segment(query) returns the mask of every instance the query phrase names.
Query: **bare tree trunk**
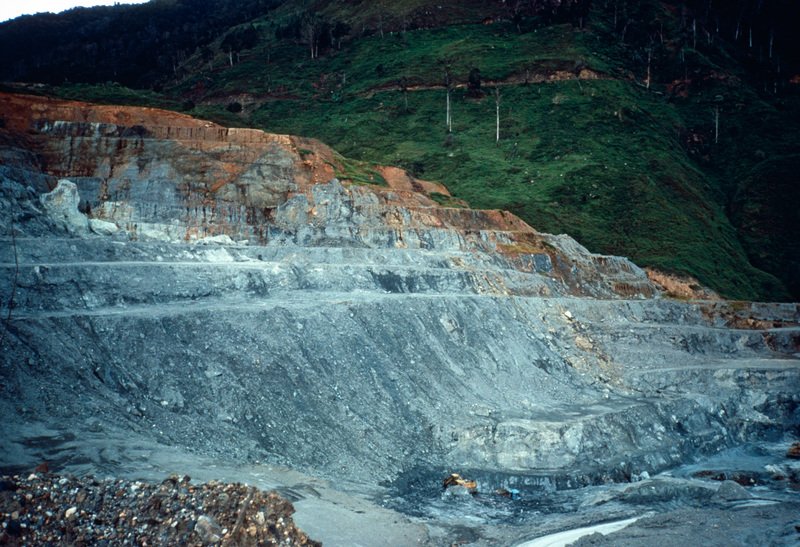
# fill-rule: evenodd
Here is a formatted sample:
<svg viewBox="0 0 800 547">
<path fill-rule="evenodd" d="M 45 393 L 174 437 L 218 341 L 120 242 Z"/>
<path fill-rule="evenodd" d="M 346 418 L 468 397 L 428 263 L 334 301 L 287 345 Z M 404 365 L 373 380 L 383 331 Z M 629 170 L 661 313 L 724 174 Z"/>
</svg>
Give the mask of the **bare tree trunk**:
<svg viewBox="0 0 800 547">
<path fill-rule="evenodd" d="M 647 66 L 646 83 L 646 89 L 650 90 L 651 82 L 651 71 L 652 49 L 652 45 L 648 50 Z"/>
<path fill-rule="evenodd" d="M 681 48 L 681 58 L 684 70 L 684 80 L 688 82 L 688 66 L 685 57 L 685 49 Z"/>
<path fill-rule="evenodd" d="M 715 134 L 715 144 L 718 144 L 719 134 L 719 121 L 720 111 L 719 106 L 716 106 L 714 112 Z"/>
<path fill-rule="evenodd" d="M 315 59 L 317 55 L 317 30 L 313 20 L 309 19 L 304 22 L 302 28 L 302 32 L 303 38 L 307 40 L 308 42 L 310 54 L 311 59 Z"/>
<path fill-rule="evenodd" d="M 233 50 L 229 50 L 229 63 L 231 67 L 234 66 L 233 54 Z"/>
<path fill-rule="evenodd" d="M 773 53 L 774 36 L 774 32 L 771 28 L 770 32 L 769 45 L 769 58 L 772 59 Z"/>
<path fill-rule="evenodd" d="M 450 96 L 451 92 L 451 79 L 449 71 L 449 67 L 445 66 L 445 76 L 446 98 L 446 124 L 448 133 L 452 132 L 452 123 L 451 104 L 451 100 Z"/>
<path fill-rule="evenodd" d="M 693 49 L 696 49 L 697 38 L 696 25 L 696 19 L 693 19 L 692 31 L 693 33 Z"/>
<path fill-rule="evenodd" d="M 451 106 L 450 101 L 450 88 L 448 85 L 446 92 L 446 124 L 448 133 L 453 131 L 452 130 Z"/>
<path fill-rule="evenodd" d="M 499 143 L 500 139 L 500 110 L 501 98 L 499 86 L 495 84 L 494 95 L 495 93 L 496 111 L 496 143 Z"/>
</svg>

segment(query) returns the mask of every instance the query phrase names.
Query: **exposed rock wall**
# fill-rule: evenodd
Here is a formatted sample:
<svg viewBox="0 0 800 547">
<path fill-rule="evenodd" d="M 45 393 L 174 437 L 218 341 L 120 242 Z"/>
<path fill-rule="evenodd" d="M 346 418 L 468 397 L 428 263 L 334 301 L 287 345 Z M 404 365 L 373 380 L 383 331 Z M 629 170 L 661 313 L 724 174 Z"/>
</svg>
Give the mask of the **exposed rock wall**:
<svg viewBox="0 0 800 547">
<path fill-rule="evenodd" d="M 424 192 L 437 190 L 435 185 L 412 184 L 395 173 L 396 187 L 346 185 L 333 178 L 336 155 L 319 143 L 252 131 L 232 131 L 183 116 L 146 109 L 120 109 L 0 95 L 0 113 L 5 120 L 0 212 L 5 219 L 0 258 L 4 311 L 13 296 L 10 320 L 5 321 L 0 372 L 4 437 L 3 461 L 10 464 L 46 457 L 63 466 L 80 457 L 99 470 L 138 464 L 125 439 L 140 439 L 237 461 L 261 459 L 371 481 L 390 480 L 403 472 L 473 468 L 484 480 L 531 485 L 547 474 L 562 487 L 666 468 L 682 460 L 757 436 L 799 426 L 798 307 L 680 302 L 660 298 L 644 272 L 624 258 L 593 255 L 567 236 L 541 234 L 509 213 L 438 207 Z M 41 195 L 55 186 L 56 176 L 76 183 L 84 215 L 115 224 L 119 232 L 71 234 L 42 206 Z M 30 442 L 39 430 L 51 432 L 48 443 Z"/>
</svg>

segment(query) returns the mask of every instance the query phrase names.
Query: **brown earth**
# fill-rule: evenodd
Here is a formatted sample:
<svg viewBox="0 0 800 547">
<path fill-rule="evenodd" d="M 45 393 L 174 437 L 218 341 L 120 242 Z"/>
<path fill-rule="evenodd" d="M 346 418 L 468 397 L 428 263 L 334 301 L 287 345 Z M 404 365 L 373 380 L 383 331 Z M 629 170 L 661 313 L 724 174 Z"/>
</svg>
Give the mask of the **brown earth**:
<svg viewBox="0 0 800 547">
<path fill-rule="evenodd" d="M 650 280 L 663 290 L 667 295 L 674 298 L 690 300 L 720 300 L 720 297 L 713 291 L 704 286 L 695 278 L 688 276 L 681 276 L 673 274 L 669 274 L 652 268 L 644 268 Z"/>
</svg>

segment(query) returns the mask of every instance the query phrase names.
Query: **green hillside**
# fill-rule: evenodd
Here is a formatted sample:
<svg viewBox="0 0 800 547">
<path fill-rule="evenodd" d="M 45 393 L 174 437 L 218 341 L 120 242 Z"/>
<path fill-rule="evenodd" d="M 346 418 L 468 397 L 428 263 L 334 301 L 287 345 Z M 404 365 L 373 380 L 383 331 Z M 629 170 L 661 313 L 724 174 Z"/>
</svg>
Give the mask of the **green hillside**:
<svg viewBox="0 0 800 547">
<path fill-rule="evenodd" d="M 440 181 L 473 207 L 510 209 L 540 231 L 570 234 L 593 251 L 628 256 L 641 265 L 693 276 L 727 297 L 745 299 L 800 299 L 798 245 L 800 189 L 797 173 L 800 114 L 798 86 L 789 82 L 790 54 L 780 69 L 774 30 L 770 52 L 756 26 L 759 52 L 729 35 L 724 10 L 717 15 L 717 32 L 708 11 L 703 17 L 691 2 L 576 2 L 553 11 L 510 11 L 503 2 L 460 2 L 439 11 L 432 2 L 270 2 L 261 15 L 230 28 L 185 55 L 166 76 L 143 91 L 112 83 L 62 84 L 47 90 L 63 97 L 181 109 L 223 123 L 319 138 L 352 159 L 402 166 L 420 178 Z M 452 123 L 446 123 L 448 82 Z M 496 139 L 498 107 L 500 141 Z"/>
</svg>

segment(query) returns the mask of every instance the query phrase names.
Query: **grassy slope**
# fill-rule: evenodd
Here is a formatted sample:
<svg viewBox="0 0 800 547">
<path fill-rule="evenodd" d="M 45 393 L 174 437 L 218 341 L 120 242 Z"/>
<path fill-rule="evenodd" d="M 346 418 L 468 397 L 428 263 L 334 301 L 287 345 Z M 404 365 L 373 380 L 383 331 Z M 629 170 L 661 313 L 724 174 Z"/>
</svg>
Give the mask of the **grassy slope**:
<svg viewBox="0 0 800 547">
<path fill-rule="evenodd" d="M 270 41 L 243 55 L 239 65 L 223 69 L 221 56 L 214 71 L 199 72 L 167 94 L 193 97 L 200 106 L 192 113 L 228 124 L 257 126 L 270 131 L 300 134 L 321 139 L 345 155 L 360 160 L 404 166 L 422 177 L 444 182 L 453 193 L 474 206 L 510 209 L 541 231 L 569 233 L 592 250 L 630 256 L 639 264 L 690 275 L 732 298 L 784 299 L 788 296 L 780 281 L 751 265 L 734 228 L 726 216 L 727 196 L 740 184 L 731 163 L 751 169 L 744 152 L 753 145 L 733 132 L 733 127 L 758 119 L 767 123 L 780 114 L 746 88 L 724 81 L 675 102 L 642 87 L 619 68 L 632 53 L 609 39 L 600 19 L 596 29 L 580 31 L 564 24 L 518 35 L 510 24 L 455 26 L 359 39 L 319 59 L 310 60 L 305 46 Z M 552 75 L 557 70 L 571 70 L 582 64 L 607 75 L 608 79 L 501 85 L 501 143 L 495 144 L 495 97 L 470 98 L 463 87 L 453 91 L 453 134 L 445 132 L 445 91 L 441 86 L 446 65 L 458 83 L 465 83 L 470 68 L 480 68 L 485 83 Z M 721 90 L 723 94 L 723 140 L 691 156 L 682 145 L 687 131 L 707 135 L 712 126 L 711 109 Z M 225 111 L 225 98 L 245 91 L 254 97 L 240 116 Z M 408 93 L 408 109 L 396 83 L 404 75 L 416 89 Z M 697 53 L 696 66 L 716 67 L 726 59 L 703 58 Z M 781 148 L 784 138 L 763 143 L 771 152 L 790 153 Z M 274 33 L 271 23 L 262 20 L 259 27 L 268 38 Z"/>
</svg>

